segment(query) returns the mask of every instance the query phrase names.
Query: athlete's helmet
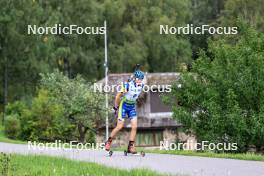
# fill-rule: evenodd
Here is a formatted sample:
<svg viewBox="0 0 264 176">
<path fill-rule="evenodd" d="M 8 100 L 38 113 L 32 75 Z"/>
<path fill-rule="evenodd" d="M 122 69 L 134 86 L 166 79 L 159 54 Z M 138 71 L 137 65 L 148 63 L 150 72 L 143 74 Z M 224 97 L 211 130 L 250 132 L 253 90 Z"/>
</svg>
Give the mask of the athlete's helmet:
<svg viewBox="0 0 264 176">
<path fill-rule="evenodd" d="M 142 80 L 144 79 L 144 73 L 142 71 L 138 70 L 137 69 L 134 73 L 134 77 L 139 79 Z"/>
</svg>

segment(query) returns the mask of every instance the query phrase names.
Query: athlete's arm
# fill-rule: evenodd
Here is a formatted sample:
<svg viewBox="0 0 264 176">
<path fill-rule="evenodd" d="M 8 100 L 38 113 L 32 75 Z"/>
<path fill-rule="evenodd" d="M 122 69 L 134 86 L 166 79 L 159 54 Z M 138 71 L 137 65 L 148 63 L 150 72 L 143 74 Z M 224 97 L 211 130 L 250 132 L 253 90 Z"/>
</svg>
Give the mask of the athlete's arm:
<svg viewBox="0 0 264 176">
<path fill-rule="evenodd" d="M 118 108 L 121 100 L 121 98 L 123 95 L 123 93 L 122 92 L 118 92 L 115 98 L 115 108 Z"/>
<path fill-rule="evenodd" d="M 121 85 L 121 89 L 120 92 L 118 92 L 115 98 L 115 108 L 118 108 L 120 104 L 121 98 L 127 91 L 128 89 L 128 84 L 126 83 Z"/>
</svg>

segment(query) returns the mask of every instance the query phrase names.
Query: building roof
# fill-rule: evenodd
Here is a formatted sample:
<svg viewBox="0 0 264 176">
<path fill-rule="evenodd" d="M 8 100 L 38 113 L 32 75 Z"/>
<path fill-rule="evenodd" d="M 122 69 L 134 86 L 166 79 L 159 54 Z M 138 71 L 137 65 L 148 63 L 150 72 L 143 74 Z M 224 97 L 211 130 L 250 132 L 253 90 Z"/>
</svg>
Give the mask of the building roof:
<svg viewBox="0 0 264 176">
<path fill-rule="evenodd" d="M 177 79 L 178 81 L 180 73 L 170 72 L 165 72 L 163 73 L 145 73 L 145 77 L 144 80 L 145 84 L 150 85 L 148 86 L 155 85 L 160 85 L 173 84 Z M 112 74 L 109 74 L 108 77 L 108 85 L 115 85 L 119 83 L 124 82 L 128 80 L 132 74 L 133 73 L 116 73 Z M 105 82 L 105 78 L 104 78 L 100 80 L 96 83 L 100 83 L 104 84 Z"/>
</svg>

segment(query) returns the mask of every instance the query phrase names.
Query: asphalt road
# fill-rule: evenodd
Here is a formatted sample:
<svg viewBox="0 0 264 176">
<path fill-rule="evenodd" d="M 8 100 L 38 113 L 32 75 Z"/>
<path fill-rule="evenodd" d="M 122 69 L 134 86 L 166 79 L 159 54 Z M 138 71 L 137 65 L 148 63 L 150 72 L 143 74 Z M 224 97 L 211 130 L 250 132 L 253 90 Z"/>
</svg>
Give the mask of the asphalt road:
<svg viewBox="0 0 264 176">
<path fill-rule="evenodd" d="M 123 169 L 142 168 L 146 168 L 162 173 L 166 173 L 174 175 L 179 174 L 195 176 L 264 176 L 264 162 L 256 161 L 250 161 L 227 159 L 215 158 L 211 158 L 191 156 L 186 156 L 158 154 L 153 154 L 147 153 L 145 157 L 137 156 L 124 156 L 122 152 L 114 152 L 113 157 L 108 157 L 106 152 L 101 150 L 85 150 L 69 149 L 65 150 L 61 149 L 47 148 L 43 150 L 28 148 L 28 145 L 24 144 L 17 144 L 1 143 L 0 141 L 0 152 L 8 153 L 31 154 L 38 154 L 43 155 L 58 156 L 72 159 L 77 160 L 94 162 L 117 168 Z"/>
</svg>

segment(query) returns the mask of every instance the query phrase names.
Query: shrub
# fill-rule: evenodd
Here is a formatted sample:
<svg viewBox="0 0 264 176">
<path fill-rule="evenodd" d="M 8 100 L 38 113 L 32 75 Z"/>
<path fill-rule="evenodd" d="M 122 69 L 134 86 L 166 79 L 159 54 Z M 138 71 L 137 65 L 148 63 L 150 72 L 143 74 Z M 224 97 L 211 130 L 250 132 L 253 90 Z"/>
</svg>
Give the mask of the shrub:
<svg viewBox="0 0 264 176">
<path fill-rule="evenodd" d="M 72 135 L 74 127 L 64 116 L 64 107 L 60 104 L 53 101 L 48 91 L 44 89 L 39 89 L 36 98 L 35 96 L 32 100 L 31 106 L 27 106 L 23 101 L 17 101 L 13 103 L 8 104 L 6 113 L 7 117 L 4 124 L 7 137 L 12 138 L 16 138 L 21 140 L 52 141 L 57 139 L 66 140 L 69 138 L 72 138 Z"/>
<path fill-rule="evenodd" d="M 16 115 L 21 116 L 22 112 L 27 108 L 26 104 L 22 101 L 15 101 L 14 103 L 10 103 L 7 105 L 6 112 L 7 115 L 18 114 Z"/>
<path fill-rule="evenodd" d="M 21 122 L 23 125 L 23 138 L 34 140 L 41 140 L 52 141 L 58 139 L 63 139 L 69 136 L 69 134 L 66 134 L 65 131 L 69 132 L 68 127 L 68 123 L 63 116 L 64 112 L 64 109 L 62 105 L 55 103 L 50 99 L 52 99 L 48 91 L 43 89 L 39 89 L 38 94 L 32 101 L 32 107 L 23 113 L 21 117 Z"/>
<path fill-rule="evenodd" d="M 264 121 L 264 102 L 263 104 L 264 94 L 263 88 L 264 82 L 264 51 L 264 35 L 250 28 L 245 25 L 241 25 L 240 38 L 236 44 L 229 44 L 226 40 L 212 41 L 209 44 L 209 53 L 202 52 L 199 58 L 193 63 L 191 73 L 183 73 L 178 82 L 181 86 L 174 86 L 172 94 L 179 103 L 180 106 L 174 106 L 174 116 L 179 122 L 183 124 L 185 129 L 193 131 L 200 141 L 205 140 L 216 143 L 222 142 L 231 143 L 237 143 L 240 151 L 244 151 L 248 150 L 249 146 L 253 145 L 260 149 L 264 144 L 264 129 L 263 125 Z"/>
<path fill-rule="evenodd" d="M 5 121 L 5 133 L 7 136 L 8 137 L 14 139 L 18 138 L 19 135 L 21 130 L 20 120 L 18 119 L 18 115 L 16 114 L 12 114 L 14 115 L 8 115 Z"/>
<path fill-rule="evenodd" d="M 3 112 L 0 112 L 0 125 L 4 125 L 2 124 L 3 118 Z"/>
</svg>

